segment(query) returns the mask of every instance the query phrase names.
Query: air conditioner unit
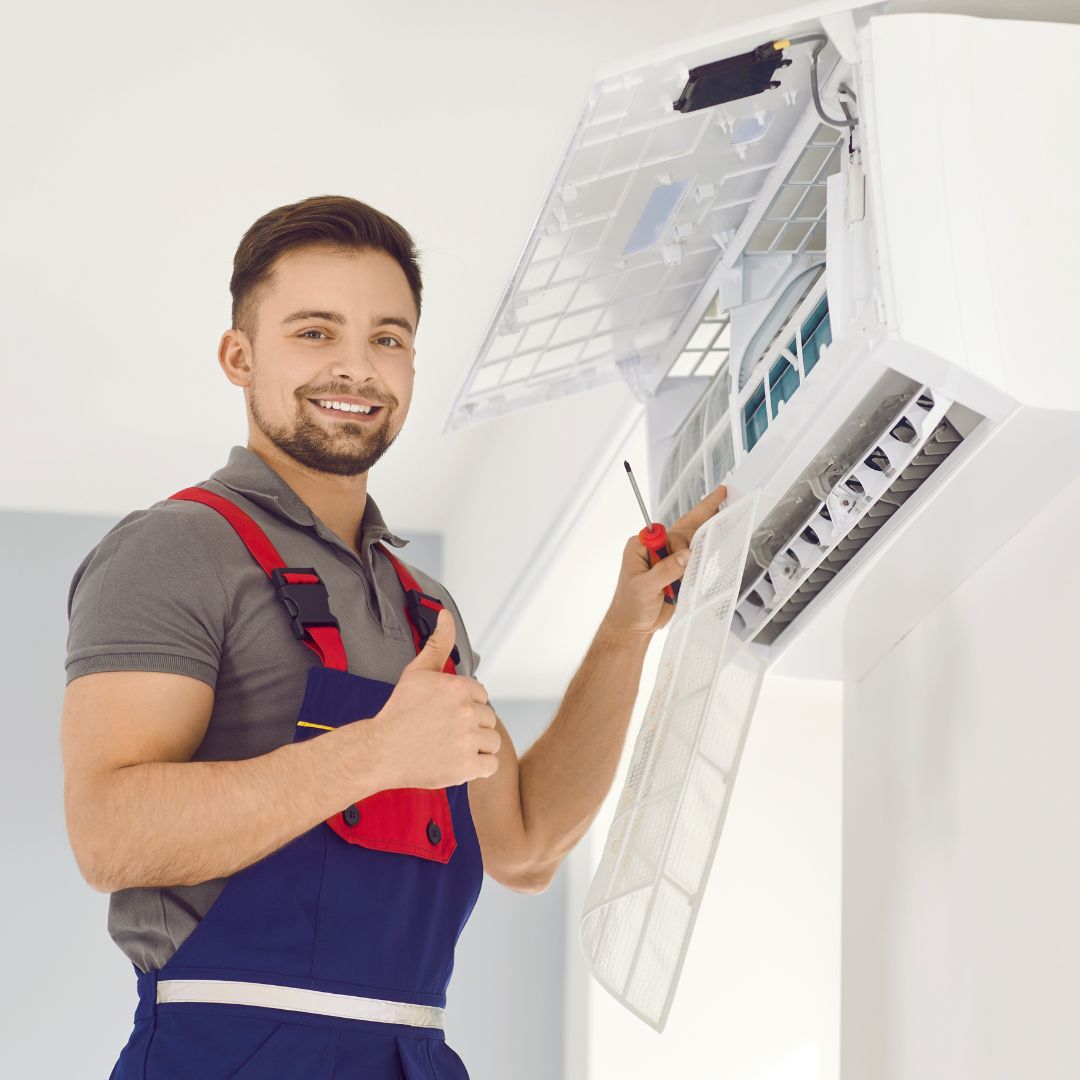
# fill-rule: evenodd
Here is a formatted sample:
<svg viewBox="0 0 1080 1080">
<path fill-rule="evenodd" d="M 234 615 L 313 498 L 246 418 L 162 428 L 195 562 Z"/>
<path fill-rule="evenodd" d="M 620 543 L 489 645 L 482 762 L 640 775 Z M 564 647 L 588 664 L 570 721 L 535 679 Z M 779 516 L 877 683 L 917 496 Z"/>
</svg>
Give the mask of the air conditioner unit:
<svg viewBox="0 0 1080 1080">
<path fill-rule="evenodd" d="M 647 411 L 652 516 L 668 525 L 720 482 L 734 495 L 761 491 L 731 632 L 786 675 L 856 679 L 1080 472 L 1080 352 L 1073 309 L 1080 300 L 1078 184 L 1080 161 L 1070 61 L 1080 46 L 1078 26 L 920 13 L 888 14 L 888 4 L 807 5 L 600 75 L 517 267 L 446 423 L 454 428 L 617 379 L 624 380 Z"/>
</svg>

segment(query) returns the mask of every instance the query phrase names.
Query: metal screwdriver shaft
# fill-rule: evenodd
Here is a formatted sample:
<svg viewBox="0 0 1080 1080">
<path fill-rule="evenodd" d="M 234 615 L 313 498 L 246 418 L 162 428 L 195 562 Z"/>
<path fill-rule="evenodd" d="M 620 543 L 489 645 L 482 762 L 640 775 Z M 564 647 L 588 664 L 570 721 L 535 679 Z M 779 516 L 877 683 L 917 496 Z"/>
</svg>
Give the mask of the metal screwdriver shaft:
<svg viewBox="0 0 1080 1080">
<path fill-rule="evenodd" d="M 662 524 L 652 522 L 649 515 L 628 461 L 624 461 L 624 465 L 645 520 L 648 526 L 639 532 L 639 539 L 649 553 L 651 566 L 668 555 L 666 530 Z M 675 604 L 679 594 L 679 584 L 677 580 L 664 587 L 665 602 Z"/>
<path fill-rule="evenodd" d="M 628 461 L 624 460 L 624 464 L 638 502 L 647 525 L 651 526 L 651 521 L 644 502 Z"/>
</svg>

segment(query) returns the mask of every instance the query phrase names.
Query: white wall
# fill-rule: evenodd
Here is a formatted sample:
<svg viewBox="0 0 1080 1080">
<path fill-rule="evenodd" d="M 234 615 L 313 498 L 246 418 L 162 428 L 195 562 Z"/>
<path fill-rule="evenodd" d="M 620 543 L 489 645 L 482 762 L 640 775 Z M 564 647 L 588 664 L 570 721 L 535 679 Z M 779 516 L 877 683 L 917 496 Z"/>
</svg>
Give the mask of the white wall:
<svg viewBox="0 0 1080 1080">
<path fill-rule="evenodd" d="M 4 687 L 7 742 L 0 763 L 0 813 L 4 883 L 0 922 L 5 974 L 0 990 L 4 1032 L 0 1072 L 17 1077 L 106 1076 L 130 1032 L 136 1000 L 134 969 L 110 939 L 106 927 L 108 897 L 94 891 L 82 880 L 66 838 L 58 722 L 65 688 L 66 593 L 76 566 L 116 519 L 76 515 L 0 512 L 0 561 L 9 569 L 5 589 L 7 613 L 0 628 L 0 675 Z"/>
<path fill-rule="evenodd" d="M 1073 550 L 1080 521 L 1080 478 L 948 597 L 859 682 L 845 690 L 842 1056 L 843 1080 L 1073 1078 L 1080 1074 L 1080 814 L 1078 693 L 1080 575 Z M 984 494 L 987 500 L 1007 499 L 1010 480 Z"/>
</svg>

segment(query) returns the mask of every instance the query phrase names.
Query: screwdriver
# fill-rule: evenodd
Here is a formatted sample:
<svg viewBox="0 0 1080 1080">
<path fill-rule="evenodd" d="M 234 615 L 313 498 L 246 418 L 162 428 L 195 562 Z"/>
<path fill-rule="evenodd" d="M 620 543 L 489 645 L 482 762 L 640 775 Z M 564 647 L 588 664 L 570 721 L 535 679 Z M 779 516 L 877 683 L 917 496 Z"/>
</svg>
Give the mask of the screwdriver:
<svg viewBox="0 0 1080 1080">
<path fill-rule="evenodd" d="M 647 527 L 639 532 L 639 539 L 650 555 L 650 566 L 668 556 L 666 530 L 662 523 L 652 523 L 628 461 L 624 461 L 624 465 L 640 507 L 647 523 Z M 679 581 L 677 580 L 664 587 L 665 603 L 674 604 L 679 596 Z"/>
</svg>

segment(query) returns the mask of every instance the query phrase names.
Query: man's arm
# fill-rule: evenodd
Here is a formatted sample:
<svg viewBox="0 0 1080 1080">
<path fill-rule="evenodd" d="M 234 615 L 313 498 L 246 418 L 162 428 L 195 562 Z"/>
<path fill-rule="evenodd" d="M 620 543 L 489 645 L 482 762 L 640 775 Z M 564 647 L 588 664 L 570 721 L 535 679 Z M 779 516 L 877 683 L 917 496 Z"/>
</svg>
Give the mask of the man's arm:
<svg viewBox="0 0 1080 1080">
<path fill-rule="evenodd" d="M 551 725 L 520 759 L 502 721 L 495 716 L 501 744 L 497 754 L 500 766 L 494 775 L 469 783 L 470 809 L 481 850 L 485 873 L 518 893 L 536 894 L 546 890 L 561 861 L 588 829 L 613 781 L 637 691 L 649 639 L 612 634 L 605 623 L 599 630 Z"/>
<path fill-rule="evenodd" d="M 535 892 L 547 886 L 562 860 L 587 832 L 614 780 L 638 690 L 650 638 L 634 634 L 623 634 L 602 623 L 570 684 L 552 723 L 518 761 L 523 824 L 532 861 Z"/>
<path fill-rule="evenodd" d="M 716 513 L 726 499 L 727 488 L 720 484 L 667 529 L 669 555 L 653 565 L 637 535 L 626 543 L 616 593 L 581 665 L 570 684 L 552 724 L 518 762 L 524 852 L 528 853 L 534 892 L 544 890 L 563 859 L 587 831 L 611 786 L 619 763 L 651 636 L 670 622 L 675 608 L 664 603 L 664 587 L 681 577 L 690 556 L 689 546 L 697 530 Z"/>
<path fill-rule="evenodd" d="M 91 886 L 104 893 L 135 886 L 187 885 L 230 875 L 255 862 L 352 803 L 391 786 L 374 726 L 359 722 L 245 761 L 190 762 L 207 728 L 215 696 L 210 684 L 188 676 L 158 672 L 112 671 L 80 676 L 67 686 L 61 723 L 65 808 L 70 841 L 81 872 Z"/>
</svg>

